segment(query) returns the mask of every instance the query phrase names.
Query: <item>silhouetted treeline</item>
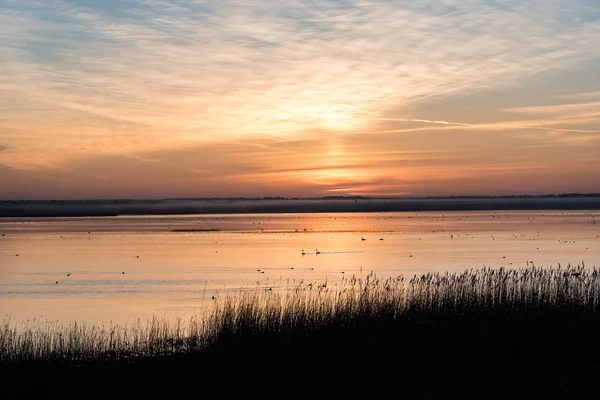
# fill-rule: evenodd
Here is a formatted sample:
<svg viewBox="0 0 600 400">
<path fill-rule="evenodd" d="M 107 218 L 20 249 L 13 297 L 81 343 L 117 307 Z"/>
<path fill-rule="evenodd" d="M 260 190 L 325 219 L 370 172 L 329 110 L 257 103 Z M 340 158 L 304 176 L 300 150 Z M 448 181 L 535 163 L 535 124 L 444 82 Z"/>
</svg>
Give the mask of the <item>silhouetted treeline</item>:
<svg viewBox="0 0 600 400">
<path fill-rule="evenodd" d="M 465 196 L 410 198 L 388 198 L 335 196 L 315 198 L 294 198 L 276 197 L 254 198 L 207 198 L 185 199 L 151 199 L 145 200 L 123 199 L 14 201 L 0 201 L 0 217 L 52 217 L 144 215 L 196 214 L 257 213 L 303 213 L 326 212 L 381 212 L 404 211 L 464 211 L 487 210 L 593 210 L 600 209 L 600 194 L 561 194 L 536 196 L 523 195 L 507 196 Z"/>
</svg>

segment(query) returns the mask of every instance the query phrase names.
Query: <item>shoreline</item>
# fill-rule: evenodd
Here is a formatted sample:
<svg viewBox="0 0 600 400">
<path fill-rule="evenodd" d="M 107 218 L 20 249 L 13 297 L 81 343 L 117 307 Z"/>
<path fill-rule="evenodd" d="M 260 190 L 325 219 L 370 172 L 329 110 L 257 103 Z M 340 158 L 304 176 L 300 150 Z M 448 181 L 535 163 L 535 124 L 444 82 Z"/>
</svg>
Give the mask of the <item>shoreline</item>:
<svg viewBox="0 0 600 400">
<path fill-rule="evenodd" d="M 228 199 L 176 199 L 142 200 L 25 200 L 18 201 L 10 200 L 0 201 L 0 217 L 73 217 L 155 215 L 280 213 L 389 212 L 434 211 L 461 211 L 572 210 L 600 210 L 600 194 L 588 195 L 528 196 L 416 198 L 371 198 L 359 197 L 298 199 L 294 198 Z"/>
</svg>

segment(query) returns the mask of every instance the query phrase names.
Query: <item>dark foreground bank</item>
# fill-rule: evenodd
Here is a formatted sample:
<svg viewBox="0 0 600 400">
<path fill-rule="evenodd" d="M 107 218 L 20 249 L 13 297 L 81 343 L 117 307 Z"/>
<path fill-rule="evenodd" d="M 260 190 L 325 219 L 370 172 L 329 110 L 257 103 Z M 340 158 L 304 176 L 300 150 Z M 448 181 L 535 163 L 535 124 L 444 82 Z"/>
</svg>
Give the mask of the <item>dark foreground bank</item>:
<svg viewBox="0 0 600 400">
<path fill-rule="evenodd" d="M 106 396 L 155 396 L 232 397 L 239 394 L 250 397 L 287 398 L 341 397 L 362 398 L 597 398 L 600 394 L 600 273 L 594 269 L 570 268 L 548 270 L 540 269 L 468 271 L 462 274 L 428 274 L 413 278 L 350 280 L 345 289 L 333 292 L 326 287 L 302 288 L 285 294 L 248 292 L 235 298 L 221 299 L 207 324 L 189 334 L 177 333 L 156 327 L 146 340 L 138 334 L 135 346 L 117 340 L 111 347 L 100 334 L 89 336 L 82 329 L 56 347 L 47 346 L 50 337 L 41 331 L 29 331 L 30 337 L 20 340 L 7 326 L 2 335 L 2 391 L 13 399 L 32 392 L 39 394 L 60 393 L 59 397 L 86 397 L 89 393 Z"/>
<path fill-rule="evenodd" d="M 73 217 L 96 216 L 141 215 L 210 214 L 247 213 L 298 213 L 331 212 L 452 211 L 498 210 L 600 210 L 600 194 L 575 194 L 571 195 L 479 197 L 417 198 L 386 198 L 342 197 L 303 199 L 285 198 L 237 199 L 175 199 L 153 200 L 76 200 L 54 201 L 0 201 L 0 217 Z"/>
</svg>

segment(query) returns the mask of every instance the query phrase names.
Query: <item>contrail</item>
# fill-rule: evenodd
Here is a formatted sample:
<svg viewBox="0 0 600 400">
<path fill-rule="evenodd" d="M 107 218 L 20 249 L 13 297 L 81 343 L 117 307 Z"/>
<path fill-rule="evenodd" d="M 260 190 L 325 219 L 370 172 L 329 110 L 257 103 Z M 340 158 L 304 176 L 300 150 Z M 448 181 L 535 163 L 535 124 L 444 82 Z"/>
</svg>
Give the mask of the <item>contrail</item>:
<svg viewBox="0 0 600 400">
<path fill-rule="evenodd" d="M 376 118 L 379 120 L 389 121 L 410 122 L 418 122 L 434 124 L 451 125 L 466 126 L 477 127 L 485 129 L 485 128 L 497 126 L 502 124 L 491 123 L 473 124 L 454 122 L 439 120 L 413 119 L 389 118 Z M 598 133 L 598 130 L 571 129 L 567 128 L 554 128 L 532 125 L 518 125 L 508 124 L 506 128 L 535 129 L 550 131 L 572 132 L 575 133 Z"/>
<path fill-rule="evenodd" d="M 380 120 L 389 121 L 410 122 L 418 122 L 436 124 L 451 125 L 470 126 L 470 124 L 465 123 L 453 122 L 438 120 L 415 119 L 410 119 L 390 118 L 377 118 Z"/>
<path fill-rule="evenodd" d="M 575 133 L 597 133 L 600 132 L 596 130 L 592 130 L 572 129 L 554 128 L 542 127 L 538 127 L 532 126 L 531 129 L 538 129 L 550 131 L 572 132 Z M 526 128 L 528 127 L 524 127 L 522 128 Z"/>
</svg>

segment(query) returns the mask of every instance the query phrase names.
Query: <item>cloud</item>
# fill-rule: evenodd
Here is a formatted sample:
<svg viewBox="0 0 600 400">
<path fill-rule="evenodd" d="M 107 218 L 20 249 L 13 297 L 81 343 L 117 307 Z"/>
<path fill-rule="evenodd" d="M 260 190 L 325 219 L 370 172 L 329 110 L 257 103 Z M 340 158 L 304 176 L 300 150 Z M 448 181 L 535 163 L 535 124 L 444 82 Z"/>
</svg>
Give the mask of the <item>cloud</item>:
<svg viewBox="0 0 600 400">
<path fill-rule="evenodd" d="M 420 122 L 432 124 L 451 125 L 469 126 L 470 124 L 465 123 L 453 122 L 438 120 L 415 119 L 390 118 L 379 118 L 379 120 L 386 121 L 410 122 Z"/>
<path fill-rule="evenodd" d="M 519 162 L 530 175 L 549 168 L 549 153 L 568 167 L 598 150 L 600 100 L 591 85 L 586 93 L 570 93 L 541 103 L 514 97 L 502 103 L 492 96 L 482 99 L 493 117 L 482 118 L 477 109 L 457 115 L 426 107 L 439 99 L 454 99 L 525 82 L 545 71 L 575 69 L 595 58 L 600 44 L 599 6 L 566 0 L 506 0 L 501 3 L 481 0 L 391 2 L 382 0 L 311 1 L 303 0 L 256 1 L 142 0 L 100 2 L 24 0 L 7 0 L 0 16 L 0 113 L 3 162 L 10 168 L 3 179 L 54 183 L 43 187 L 46 193 L 102 194 L 103 187 L 117 197 L 125 193 L 185 195 L 201 194 L 218 187 L 219 194 L 272 193 L 291 187 L 289 194 L 314 194 L 337 190 L 365 190 L 377 187 L 385 193 L 425 190 L 427 181 L 450 188 L 440 182 L 476 181 L 486 174 L 506 174 L 516 183 Z"/>
<path fill-rule="evenodd" d="M 465 93 L 513 82 L 517 79 L 549 69 L 568 68 L 592 57 L 600 46 L 600 26 L 583 7 L 574 7 L 570 1 L 514 0 L 504 2 L 502 7 L 483 0 L 449 2 L 325 1 L 317 3 L 299 0 L 251 2 L 230 0 L 216 2 L 136 0 L 129 2 L 98 2 L 10 0 L 0 16 L 0 34 L 7 39 L 0 44 L 4 109 L 0 110 L 0 117 L 11 122 L 4 139 L 30 149 L 32 154 L 48 153 L 63 154 L 66 148 L 84 153 L 92 149 L 125 154 L 139 144 L 149 150 L 189 142 L 222 140 L 249 135 L 305 135 L 317 130 L 352 131 L 367 128 L 374 115 L 389 115 L 391 111 L 436 97 Z M 444 123 L 424 118 L 423 123 Z"/>
<path fill-rule="evenodd" d="M 576 113 L 587 112 L 591 111 L 595 115 L 600 115 L 600 101 L 593 101 L 595 102 L 576 103 L 558 104 L 542 106 L 532 106 L 511 108 L 507 108 L 502 111 L 507 112 L 525 114 L 548 114 L 554 116 L 570 116 Z"/>
<path fill-rule="evenodd" d="M 501 194 L 500 187 L 513 191 L 528 182 L 533 186 L 546 181 L 545 193 L 571 191 L 590 192 L 597 191 L 600 180 L 600 166 L 598 158 L 599 142 L 588 141 L 585 145 L 563 144 L 569 137 L 547 133 L 543 136 L 520 133 L 483 135 L 480 131 L 460 126 L 453 127 L 453 140 L 446 140 L 448 128 L 442 125 L 430 125 L 428 130 L 398 138 L 397 133 L 369 133 L 367 142 L 361 133 L 332 137 L 325 141 L 320 138 L 281 138 L 242 139 L 231 142 L 213 142 L 178 148 L 139 152 L 134 155 L 109 155 L 100 153 L 94 156 L 74 157 L 63 160 L 54 168 L 40 166 L 26 170 L 6 167 L 0 174 L 0 185 L 3 189 L 2 198 L 116 198 L 279 196 L 318 196 L 332 193 L 394 195 L 437 195 L 463 193 Z M 468 183 L 478 186 L 468 188 Z"/>
<path fill-rule="evenodd" d="M 532 118 L 528 119 L 509 120 L 479 124 L 471 124 L 470 128 L 477 129 L 506 131 L 512 129 L 543 131 L 549 132 L 557 135 L 562 143 L 581 144 L 600 139 L 600 102 L 594 101 L 581 103 L 562 103 L 547 105 L 504 108 L 502 112 Z M 558 96 L 559 99 L 564 99 L 564 96 Z M 581 98 L 587 97 L 588 93 Z"/>
<path fill-rule="evenodd" d="M 567 94 L 560 96 L 561 98 L 569 100 L 590 100 L 588 99 L 599 100 L 600 98 L 600 91 L 595 91 L 593 92 L 573 93 Z"/>
<path fill-rule="evenodd" d="M 564 121 L 550 120 L 518 120 L 516 121 L 507 121 L 473 124 L 468 125 L 471 129 L 486 130 L 494 130 L 498 131 L 509 132 L 512 130 L 531 130 L 570 133 L 600 133 L 600 129 L 592 129 L 594 130 L 587 129 L 565 128 L 566 127 L 554 126 L 565 122 Z"/>
</svg>

